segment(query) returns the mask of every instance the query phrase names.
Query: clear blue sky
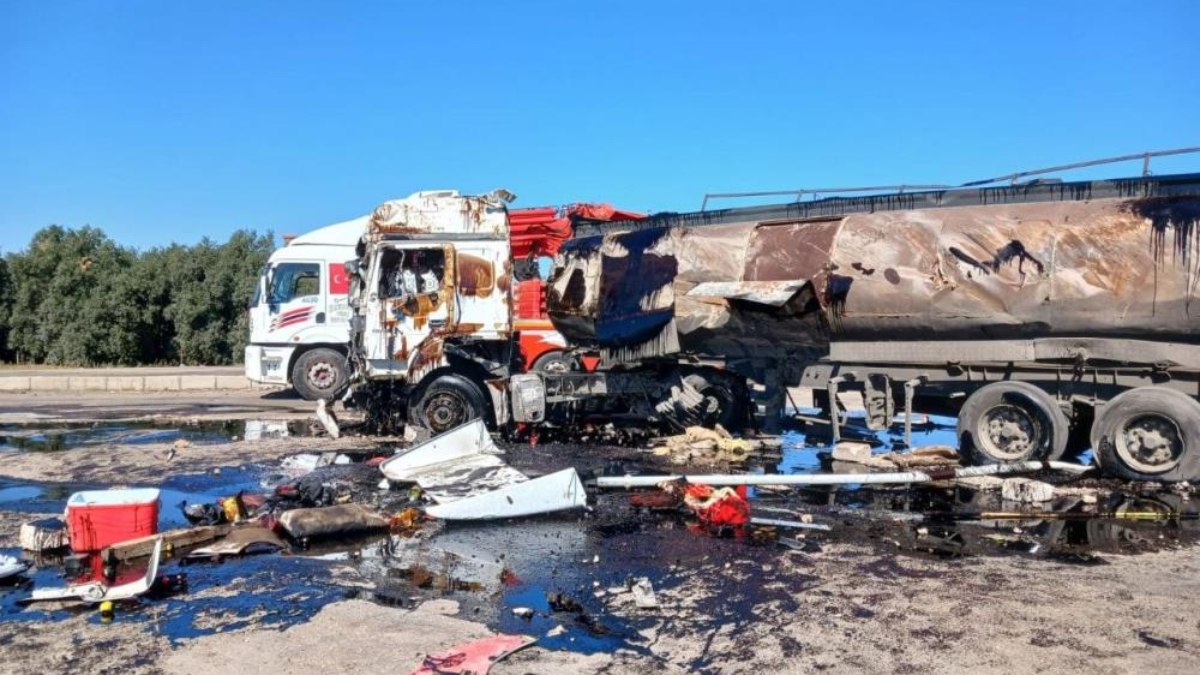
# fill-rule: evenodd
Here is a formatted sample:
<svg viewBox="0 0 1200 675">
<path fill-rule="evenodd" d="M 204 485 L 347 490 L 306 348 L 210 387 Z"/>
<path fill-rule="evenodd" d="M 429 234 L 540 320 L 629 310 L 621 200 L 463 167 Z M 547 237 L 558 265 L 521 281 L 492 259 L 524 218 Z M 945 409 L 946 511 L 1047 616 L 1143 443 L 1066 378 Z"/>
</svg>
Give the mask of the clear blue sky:
<svg viewBox="0 0 1200 675">
<path fill-rule="evenodd" d="M 34 231 L 50 223 L 99 226 L 120 242 L 141 247 L 225 236 L 238 227 L 296 233 L 367 212 L 380 202 L 421 189 L 452 187 L 473 193 L 506 186 L 520 196 L 516 206 L 595 200 L 643 210 L 694 210 L 705 191 L 905 182 L 957 182 L 1060 162 L 1200 143 L 1200 3 L 1189 0 L 1133 2 L 649 2 L 324 2 L 0 1 L 0 250 L 23 249 Z M 1157 171 L 1200 171 L 1200 157 L 1156 163 Z M 1138 171 L 1137 164 L 1100 171 L 1101 176 Z"/>
</svg>

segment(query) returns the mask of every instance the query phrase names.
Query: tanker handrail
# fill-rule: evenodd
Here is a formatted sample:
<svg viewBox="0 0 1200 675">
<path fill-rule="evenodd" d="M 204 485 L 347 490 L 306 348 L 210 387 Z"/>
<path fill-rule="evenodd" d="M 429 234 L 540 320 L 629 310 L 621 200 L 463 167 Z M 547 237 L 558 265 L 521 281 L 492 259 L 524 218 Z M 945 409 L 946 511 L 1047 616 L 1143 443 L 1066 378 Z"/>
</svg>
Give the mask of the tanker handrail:
<svg viewBox="0 0 1200 675">
<path fill-rule="evenodd" d="M 818 196 L 822 194 L 832 194 L 858 192 L 874 192 L 891 191 L 901 194 L 909 190 L 934 190 L 951 189 L 955 187 L 977 187 L 1008 181 L 1014 185 L 1022 178 L 1075 169 L 1138 160 L 1143 160 L 1142 177 L 1150 176 L 1150 158 L 1195 153 L 1200 153 L 1200 146 L 1155 151 L 1151 151 L 1084 161 L 1003 175 L 997 177 L 966 182 L 956 186 L 935 184 L 929 185 L 894 185 L 855 187 L 809 188 L 785 190 L 738 192 L 705 193 L 700 211 L 705 211 L 710 199 L 721 199 L 792 195 L 798 203 L 807 195 Z"/>
<path fill-rule="evenodd" d="M 1156 151 L 1151 151 L 1072 163 L 1010 174 L 993 178 L 978 180 L 964 183 L 959 187 L 972 187 L 1007 181 L 1014 183 L 1021 178 L 1062 171 L 1141 159 L 1143 163 L 1142 177 L 1147 177 L 1151 175 L 1150 168 L 1150 158 L 1183 154 L 1200 153 L 1200 146 Z"/>
</svg>

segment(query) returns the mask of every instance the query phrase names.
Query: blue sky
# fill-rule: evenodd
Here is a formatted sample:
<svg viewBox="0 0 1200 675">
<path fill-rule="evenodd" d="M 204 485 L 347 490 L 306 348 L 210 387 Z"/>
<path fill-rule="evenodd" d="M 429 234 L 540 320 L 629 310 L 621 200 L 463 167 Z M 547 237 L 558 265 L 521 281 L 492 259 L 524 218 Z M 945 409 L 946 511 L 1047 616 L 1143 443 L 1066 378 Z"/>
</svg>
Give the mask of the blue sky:
<svg viewBox="0 0 1200 675">
<path fill-rule="evenodd" d="M 367 212 L 381 201 L 422 189 L 451 187 L 475 193 L 503 185 L 520 195 L 516 206 L 603 200 L 634 210 L 694 210 L 705 192 L 854 184 L 955 182 L 1081 159 L 1200 143 L 1200 2 L 741 2 L 352 2 L 0 2 L 0 251 L 23 248 L 35 230 L 48 224 L 99 226 L 121 243 L 142 247 L 225 237 L 237 227 L 296 233 Z M 1155 162 L 1156 172 L 1200 171 L 1200 156 Z M 1132 164 L 1081 175 L 1125 175 L 1141 168 Z"/>
</svg>

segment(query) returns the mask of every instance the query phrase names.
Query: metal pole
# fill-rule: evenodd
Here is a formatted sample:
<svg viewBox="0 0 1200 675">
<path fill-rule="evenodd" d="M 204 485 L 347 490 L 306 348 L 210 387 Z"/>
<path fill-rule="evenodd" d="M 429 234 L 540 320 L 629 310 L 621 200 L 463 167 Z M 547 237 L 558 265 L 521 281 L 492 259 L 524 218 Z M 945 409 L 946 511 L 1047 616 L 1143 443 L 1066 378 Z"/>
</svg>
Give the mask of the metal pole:
<svg viewBox="0 0 1200 675">
<path fill-rule="evenodd" d="M 1008 464 L 1001 464 L 949 469 L 887 473 L 828 474 L 720 474 L 633 476 L 602 476 L 595 479 L 596 487 L 610 488 L 654 487 L 666 481 L 684 480 L 689 483 L 716 486 L 765 485 L 773 486 L 802 485 L 911 484 L 956 478 L 1033 472 L 1046 469 L 1078 474 L 1088 471 L 1091 467 L 1074 463 L 1055 461 L 1044 462 L 1030 461 Z"/>
</svg>

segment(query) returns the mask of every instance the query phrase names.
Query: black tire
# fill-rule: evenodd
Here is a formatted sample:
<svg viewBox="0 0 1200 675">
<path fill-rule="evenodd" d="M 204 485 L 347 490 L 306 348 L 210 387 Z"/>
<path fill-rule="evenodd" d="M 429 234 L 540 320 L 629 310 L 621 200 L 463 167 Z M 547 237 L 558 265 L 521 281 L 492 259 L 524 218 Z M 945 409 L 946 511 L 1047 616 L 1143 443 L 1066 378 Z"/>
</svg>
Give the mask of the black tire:
<svg viewBox="0 0 1200 675">
<path fill-rule="evenodd" d="M 1190 481 L 1200 478 L 1200 403 L 1183 393 L 1162 387 L 1142 387 L 1119 394 L 1097 411 L 1091 436 L 1098 463 L 1106 473 L 1130 480 L 1167 482 Z"/>
<path fill-rule="evenodd" d="M 414 398 L 415 403 L 409 403 L 409 421 L 415 426 L 429 430 L 434 435 L 446 432 L 478 418 L 484 418 L 488 408 L 484 395 L 478 386 L 465 377 L 453 373 L 440 376 L 423 387 Z"/>
<path fill-rule="evenodd" d="M 321 399 L 332 400 L 343 394 L 348 381 L 348 365 L 346 356 L 334 349 L 324 348 L 315 348 L 301 354 L 294 363 L 292 371 L 293 387 L 304 400 L 315 401 Z"/>
<path fill-rule="evenodd" d="M 572 372 L 579 369 L 577 360 L 562 351 L 554 350 L 543 354 L 536 359 L 532 364 L 530 368 L 530 372 L 541 372 L 554 374 Z"/>
<path fill-rule="evenodd" d="M 693 372 L 684 376 L 684 381 L 701 393 L 705 399 L 705 410 L 696 411 L 692 423 L 708 427 L 718 424 L 730 432 L 741 432 L 745 424 L 749 398 L 744 382 L 717 372 Z"/>
<path fill-rule="evenodd" d="M 1069 433 L 1069 423 L 1066 416 L 1046 392 L 1026 382 L 1005 381 L 986 385 L 969 396 L 960 411 L 957 429 L 960 451 L 968 464 L 977 465 L 1037 460 L 1058 460 L 1067 448 Z"/>
</svg>

